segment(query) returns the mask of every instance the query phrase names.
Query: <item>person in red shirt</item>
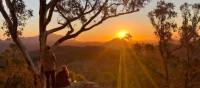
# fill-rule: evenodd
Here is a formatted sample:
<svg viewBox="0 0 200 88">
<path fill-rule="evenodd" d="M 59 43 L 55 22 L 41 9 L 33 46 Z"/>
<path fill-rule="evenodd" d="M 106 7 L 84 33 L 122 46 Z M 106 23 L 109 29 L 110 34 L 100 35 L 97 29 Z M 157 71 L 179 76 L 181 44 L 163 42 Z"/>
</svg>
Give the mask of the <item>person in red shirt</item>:
<svg viewBox="0 0 200 88">
<path fill-rule="evenodd" d="M 69 71 L 66 65 L 64 66 L 63 66 L 61 71 L 56 74 L 56 88 L 60 88 L 69 86 L 70 85 L 69 76 Z"/>
</svg>

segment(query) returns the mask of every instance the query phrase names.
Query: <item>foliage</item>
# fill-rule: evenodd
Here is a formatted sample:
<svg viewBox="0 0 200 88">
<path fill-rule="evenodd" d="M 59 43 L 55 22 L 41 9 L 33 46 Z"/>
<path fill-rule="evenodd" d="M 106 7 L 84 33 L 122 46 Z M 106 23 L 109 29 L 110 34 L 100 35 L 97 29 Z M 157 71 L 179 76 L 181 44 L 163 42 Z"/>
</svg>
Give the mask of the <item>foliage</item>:
<svg viewBox="0 0 200 88">
<path fill-rule="evenodd" d="M 20 51 L 16 46 L 15 44 L 10 44 L 10 47 L 6 50 L 0 54 L 2 57 L 2 59 L 6 60 L 7 64 L 8 65 L 4 68 L 0 68 L 1 72 L 0 73 L 0 80 L 2 84 L 0 84 L 2 87 L 9 88 L 14 88 L 12 87 L 19 88 L 32 88 L 33 86 L 33 76 L 32 78 L 31 74 L 27 68 L 27 66 L 26 62 L 22 59 L 23 57 Z M 16 62 L 17 60 L 17 64 Z"/>
<path fill-rule="evenodd" d="M 181 26 L 179 31 L 181 39 L 180 40 L 183 45 L 190 43 L 192 43 L 198 40 L 199 38 L 199 33 L 198 35 L 200 24 L 199 26 L 200 22 L 200 4 L 193 4 L 193 5 L 185 3 L 185 4 L 180 7 L 180 9 L 182 13 L 183 23 L 182 21 L 182 26 Z"/>
<path fill-rule="evenodd" d="M 185 88 L 190 88 L 196 85 L 195 83 L 196 83 L 194 76 L 198 76 L 195 74 L 199 74 L 199 71 L 196 69 L 193 68 L 199 68 L 195 66 L 198 66 L 196 62 L 199 62 L 199 58 L 196 58 L 197 55 L 195 54 L 200 51 L 198 43 L 200 38 L 199 36 L 200 18 L 200 5 L 199 3 L 193 4 L 184 3 L 180 8 L 182 17 L 183 20 L 182 25 L 179 29 L 180 41 L 181 45 L 185 50 L 185 57 L 187 58 L 182 58 L 183 63 L 182 63 L 184 67 L 187 70 L 183 71 L 186 79 L 184 79 L 185 83 Z"/>
<path fill-rule="evenodd" d="M 197 52 L 200 50 L 198 45 L 199 37 L 199 33 L 200 11 L 200 7 L 199 3 L 194 4 L 190 4 L 186 3 L 180 6 L 180 8 L 182 19 L 182 23 L 180 27 L 177 27 L 177 25 L 174 19 L 176 18 L 177 20 L 177 14 L 174 10 L 174 5 L 171 3 L 165 3 L 164 1 L 160 1 L 158 4 L 157 8 L 149 13 L 149 17 L 156 31 L 156 35 L 159 39 L 159 45 L 161 56 L 163 57 L 164 61 L 166 77 L 165 78 L 168 82 L 168 88 L 171 87 L 178 87 L 176 86 L 187 88 L 197 87 L 198 85 L 194 84 L 197 82 L 191 77 L 198 77 L 198 71 L 193 68 L 198 68 L 198 65 L 193 61 L 197 62 L 196 61 L 198 62 L 199 60 Z M 179 44 L 173 43 L 172 39 L 173 41 L 172 35 L 173 35 L 179 36 L 177 40 L 174 40 Z M 172 81 L 173 82 L 177 81 L 179 79 L 179 83 L 175 83 L 178 85 L 173 85 Z M 178 30 L 178 34 L 177 35 L 174 33 Z M 182 75 L 179 74 L 182 73 Z"/>
<path fill-rule="evenodd" d="M 31 9 L 27 9 L 25 4 L 23 0 L 11 0 L 10 3 L 12 4 L 8 4 L 7 0 L 6 3 L 7 4 L 3 6 L 6 6 L 3 8 L 9 8 L 10 10 L 14 10 L 14 14 L 16 15 L 18 30 L 18 34 L 17 32 L 18 35 L 22 35 L 22 31 L 24 26 L 25 26 L 26 22 L 29 18 L 33 16 L 33 11 Z M 1 27 L 4 31 L 5 29 L 5 31 L 4 35 L 9 36 L 10 36 L 10 31 L 8 30 L 8 26 L 9 26 L 7 22 L 5 20 L 3 23 L 3 26 Z M 10 13 L 10 15 L 9 19 L 11 20 L 14 18 L 11 16 L 11 12 L 6 12 L 9 13 Z M 14 7 L 9 6 L 11 5 Z M 13 9 L 10 9 L 11 8 Z"/>
<path fill-rule="evenodd" d="M 177 25 L 174 21 L 176 19 L 174 19 L 177 15 L 177 14 L 174 9 L 175 5 L 174 7 L 173 3 L 167 3 L 163 1 L 159 1 L 161 2 L 158 2 L 157 8 L 149 13 L 149 17 L 154 28 L 156 29 L 155 33 L 158 37 L 161 43 L 162 42 L 168 42 L 171 38 L 173 30 L 174 31 L 176 30 L 174 29 L 178 26 Z"/>
<path fill-rule="evenodd" d="M 34 87 L 34 83 L 31 83 L 34 81 L 30 81 L 34 79 L 28 75 L 32 74 L 30 73 L 26 74 L 28 73 L 26 72 L 21 71 L 16 73 L 12 76 L 8 77 L 5 85 L 5 88 L 14 88 L 12 87 L 19 88 L 33 88 Z"/>
</svg>

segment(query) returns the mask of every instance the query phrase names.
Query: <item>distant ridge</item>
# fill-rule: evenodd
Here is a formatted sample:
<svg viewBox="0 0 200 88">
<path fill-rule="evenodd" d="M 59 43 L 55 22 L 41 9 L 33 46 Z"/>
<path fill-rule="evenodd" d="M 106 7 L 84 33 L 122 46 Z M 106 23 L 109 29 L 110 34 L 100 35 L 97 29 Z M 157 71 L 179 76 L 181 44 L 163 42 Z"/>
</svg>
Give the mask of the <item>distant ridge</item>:
<svg viewBox="0 0 200 88">
<path fill-rule="evenodd" d="M 127 41 L 122 39 L 116 38 L 114 39 L 113 39 L 104 43 L 104 46 L 108 48 L 116 49 L 120 49 L 121 46 L 128 43 Z"/>
<path fill-rule="evenodd" d="M 39 38 L 38 36 L 34 36 L 32 37 L 22 37 L 21 39 L 24 44 L 25 44 L 29 51 L 31 51 L 38 50 L 39 48 Z M 95 46 L 102 45 L 102 43 L 98 42 L 84 42 L 78 41 L 71 39 L 69 40 L 68 40 L 61 44 L 61 46 L 82 46 L 80 47 L 87 46 Z M 55 43 L 56 40 L 62 37 L 62 35 L 52 34 L 53 35 L 49 35 L 47 40 L 47 44 L 49 45 L 53 45 L 51 44 Z M 4 40 L 0 40 L 0 52 L 4 50 L 8 47 L 10 43 L 13 43 L 11 39 L 8 39 Z"/>
<path fill-rule="evenodd" d="M 111 40 L 106 42 L 85 42 L 79 41 L 72 39 L 68 40 L 61 44 L 61 46 L 74 46 L 78 47 L 93 46 L 102 46 L 107 48 L 118 49 L 119 49 L 119 47 L 123 44 L 128 43 L 128 42 L 122 39 L 116 38 L 115 38 Z M 21 39 L 24 44 L 25 44 L 29 51 L 34 51 L 39 49 L 39 38 L 38 36 L 35 36 L 31 37 L 22 37 Z M 47 40 L 47 44 L 50 45 L 54 44 L 56 40 L 62 37 L 62 35 L 52 34 L 53 35 L 49 35 Z M 0 40 L 0 52 L 4 50 L 8 47 L 10 43 L 12 43 L 11 39 L 8 39 L 4 40 Z"/>
</svg>

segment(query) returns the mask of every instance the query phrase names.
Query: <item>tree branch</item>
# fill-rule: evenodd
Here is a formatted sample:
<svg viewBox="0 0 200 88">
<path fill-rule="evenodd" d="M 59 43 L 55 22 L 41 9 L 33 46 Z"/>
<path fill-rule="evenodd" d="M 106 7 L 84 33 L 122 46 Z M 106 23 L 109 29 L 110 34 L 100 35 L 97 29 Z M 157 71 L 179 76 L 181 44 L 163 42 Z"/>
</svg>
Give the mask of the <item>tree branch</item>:
<svg viewBox="0 0 200 88">
<path fill-rule="evenodd" d="M 12 25 L 12 22 L 9 16 L 6 12 L 3 6 L 2 0 L 0 0 L 0 11 L 5 20 L 8 24 L 8 25 Z"/>
<path fill-rule="evenodd" d="M 101 20 L 96 23 L 95 23 L 92 25 L 88 27 L 87 27 L 93 20 L 99 16 L 99 15 L 104 9 L 107 4 L 108 0 L 107 0 L 102 4 L 104 5 L 102 5 L 98 8 L 97 8 L 94 6 L 91 8 L 95 8 L 94 11 L 95 9 L 98 10 L 95 14 L 92 14 L 94 15 L 88 18 L 90 18 L 87 22 L 83 23 L 82 27 L 75 33 L 72 34 L 71 32 L 70 34 L 68 33 L 64 36 L 56 41 L 53 46 L 53 47 L 57 46 L 63 42 L 69 39 L 74 38 L 81 34 L 82 33 L 91 29 L 97 26 L 103 22 L 104 21 L 110 18 L 118 17 L 119 16 L 128 14 L 133 13 L 139 11 L 139 9 L 130 11 L 126 11 L 126 12 L 124 11 L 120 13 L 117 13 L 113 15 L 108 16 L 107 12 L 106 14 L 105 12 L 103 16 L 101 19 Z M 65 25 L 66 27 L 70 22 L 71 22 L 73 21 L 69 21 L 69 22 L 67 25 L 67 21 L 64 25 L 61 26 L 63 29 Z M 110 5 L 109 6 L 115 5 L 119 5 L 117 4 L 112 4 Z M 56 29 L 56 31 L 60 30 L 62 29 Z M 71 25 L 71 29 L 73 28 Z M 63 17 L 66 18 L 67 20 L 67 17 Z M 106 8 L 107 10 L 109 9 L 107 8 Z M 52 31 L 51 29 L 50 31 Z M 53 32 L 55 32 L 54 30 Z"/>
<path fill-rule="evenodd" d="M 101 12 L 105 6 L 107 4 L 108 0 L 106 0 L 102 6 L 100 8 L 97 13 L 96 13 L 83 25 L 82 26 L 79 31 L 78 31 L 75 33 L 71 35 L 67 34 L 63 37 L 59 39 L 55 42 L 53 46 L 57 46 L 58 45 L 66 40 L 73 38 L 77 36 L 83 32 L 88 30 L 90 30 L 85 28 L 90 22 L 91 24 L 91 21 L 97 17 Z"/>
<path fill-rule="evenodd" d="M 71 24 L 72 23 L 69 23 L 69 27 L 71 30 L 67 32 L 67 36 L 68 35 L 74 32 L 74 30 L 75 30 Z"/>
<path fill-rule="evenodd" d="M 45 23 L 45 25 L 48 25 L 50 22 L 51 21 L 54 9 L 57 4 L 59 0 L 52 0 L 52 2 L 51 0 L 47 6 L 47 9 L 49 9 L 49 11 L 47 19 Z"/>
<path fill-rule="evenodd" d="M 13 5 L 10 0 L 6 0 L 6 4 L 11 15 L 12 21 L 12 28 L 9 28 L 9 29 L 11 36 L 15 37 L 16 39 L 18 35 L 17 36 L 18 33 L 17 32 L 18 20 L 16 15 L 15 8 L 14 9 Z"/>
<path fill-rule="evenodd" d="M 68 21 L 66 22 L 62 25 L 58 27 L 51 29 L 48 31 L 47 30 L 47 34 L 51 34 L 55 32 L 59 31 L 63 29 L 68 25 L 70 24 L 68 23 L 70 23 L 81 18 L 83 16 L 90 13 L 95 10 L 95 6 L 97 5 L 97 1 L 99 0 L 96 0 L 95 4 L 93 5 L 92 9 L 78 16 L 71 19 L 69 19 L 62 13 L 60 9 L 64 9 L 63 8 L 56 6 L 57 10 L 58 8 L 58 13 L 66 20 Z M 86 6 L 85 8 L 87 8 Z"/>
</svg>

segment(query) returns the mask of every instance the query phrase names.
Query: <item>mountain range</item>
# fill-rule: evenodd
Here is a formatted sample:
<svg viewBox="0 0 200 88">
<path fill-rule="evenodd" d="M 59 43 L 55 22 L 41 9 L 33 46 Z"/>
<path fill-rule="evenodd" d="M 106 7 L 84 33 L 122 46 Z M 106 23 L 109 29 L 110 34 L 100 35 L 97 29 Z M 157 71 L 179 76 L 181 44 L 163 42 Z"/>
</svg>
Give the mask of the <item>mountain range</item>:
<svg viewBox="0 0 200 88">
<path fill-rule="evenodd" d="M 85 42 L 79 41 L 72 39 L 66 41 L 61 44 L 61 46 L 74 46 L 78 47 L 91 46 L 105 46 L 110 48 L 119 47 L 120 44 L 122 43 L 119 43 L 123 41 L 121 39 L 117 39 L 118 38 L 105 42 Z M 22 41 L 26 46 L 29 51 L 34 51 L 39 49 L 39 38 L 38 36 L 35 36 L 31 37 L 22 37 L 21 39 Z M 0 52 L 4 51 L 9 45 L 11 43 L 13 43 L 11 39 L 8 39 L 4 40 L 0 40 Z M 61 35 L 53 34 L 49 36 L 48 37 L 47 44 L 50 45 L 54 44 L 56 40 L 60 38 L 61 37 L 62 37 Z"/>
</svg>

